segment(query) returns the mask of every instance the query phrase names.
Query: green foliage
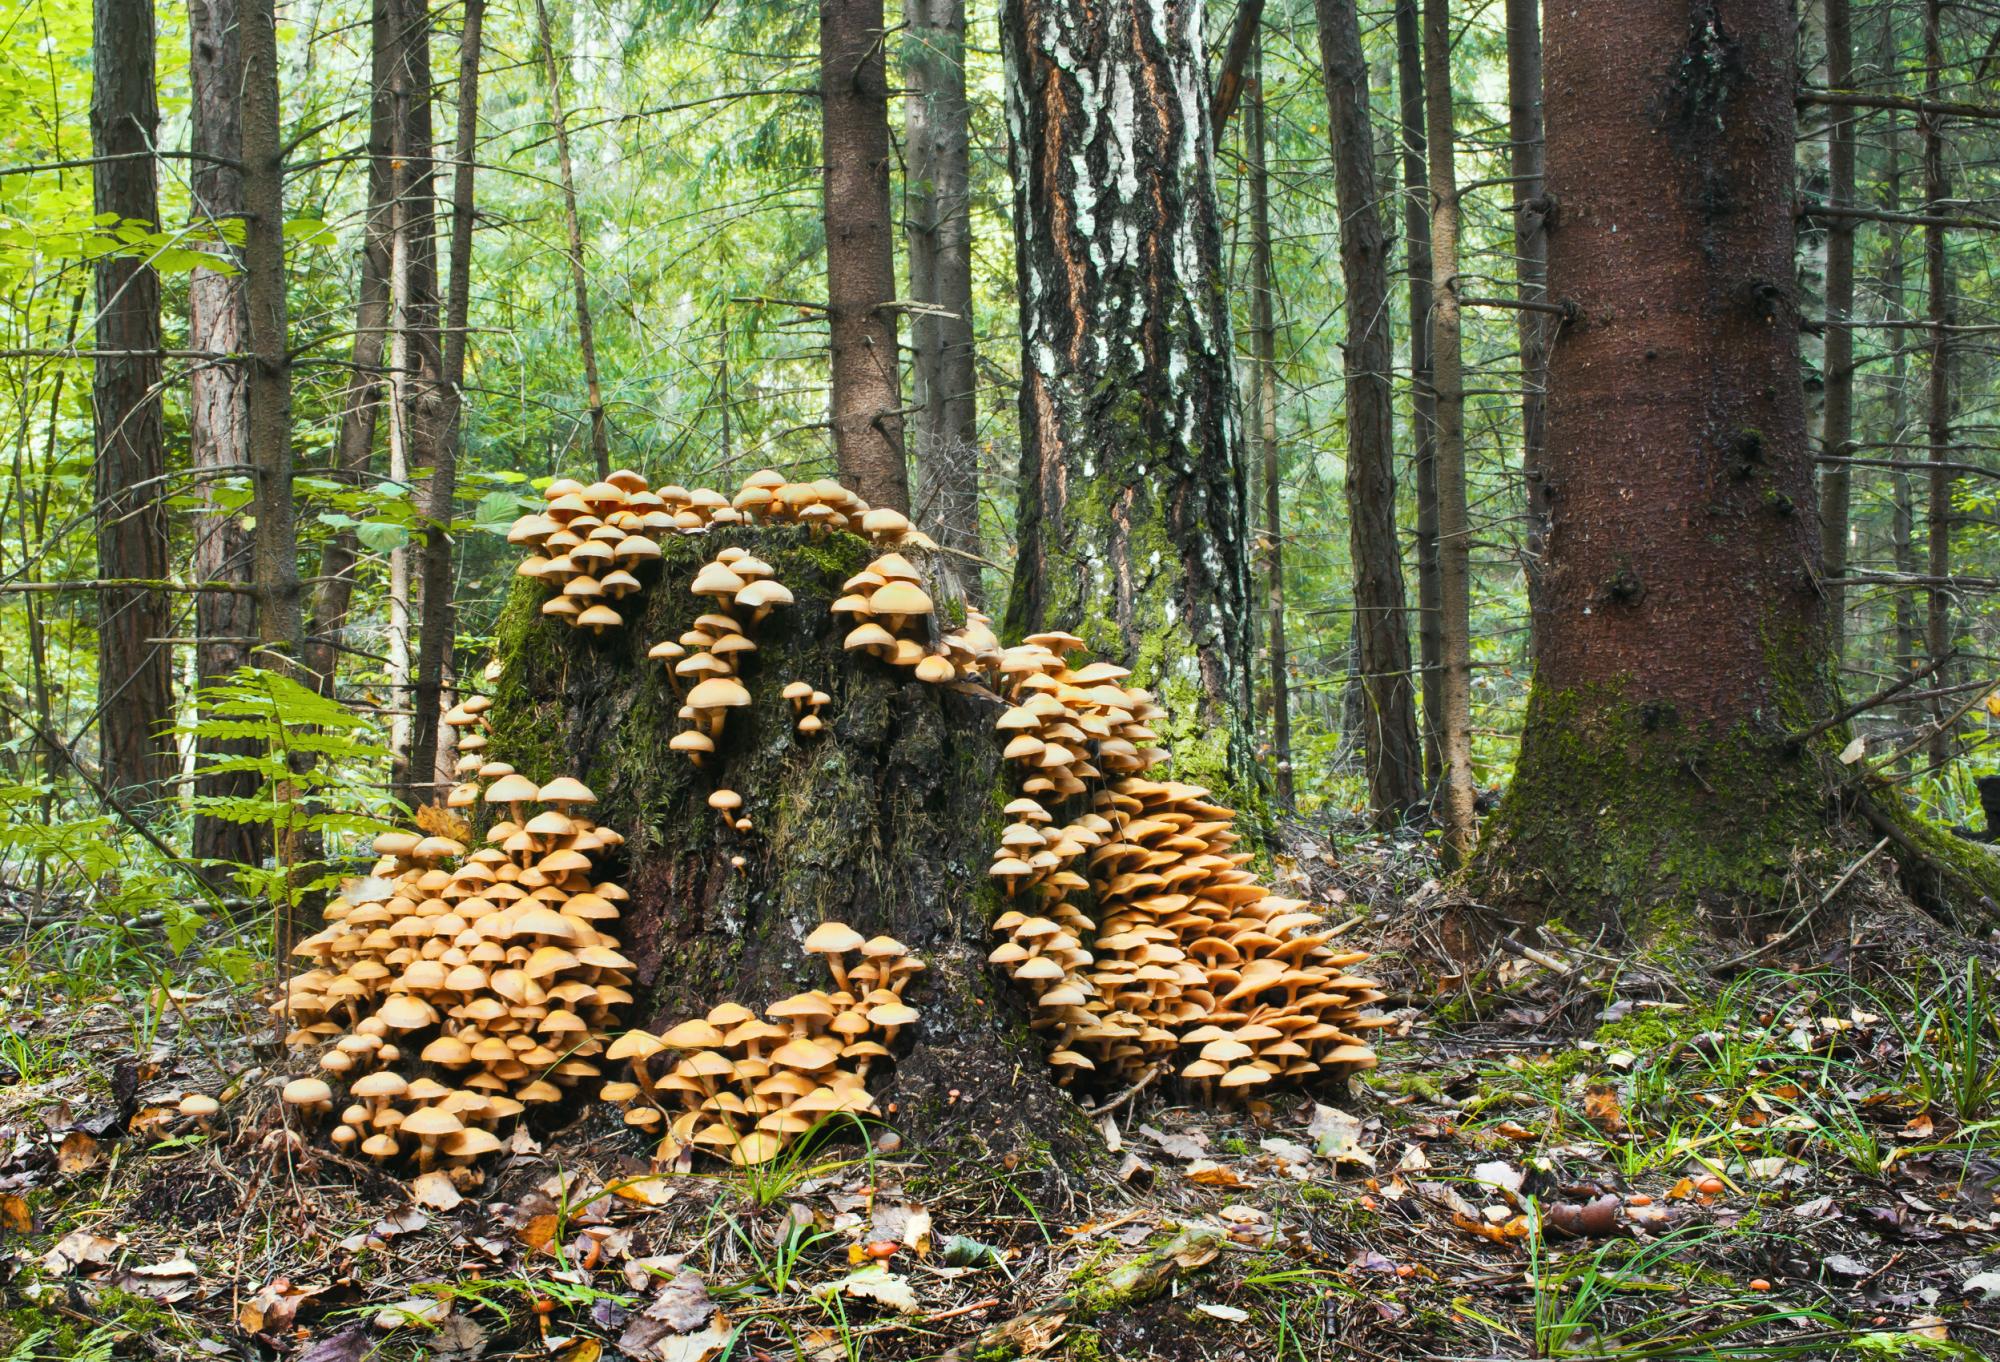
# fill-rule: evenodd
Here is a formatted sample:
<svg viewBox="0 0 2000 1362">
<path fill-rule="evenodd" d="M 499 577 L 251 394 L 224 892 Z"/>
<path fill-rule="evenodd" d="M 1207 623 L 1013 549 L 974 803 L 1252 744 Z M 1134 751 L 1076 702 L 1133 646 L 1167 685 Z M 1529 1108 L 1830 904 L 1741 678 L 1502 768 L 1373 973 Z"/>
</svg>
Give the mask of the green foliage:
<svg viewBox="0 0 2000 1362">
<path fill-rule="evenodd" d="M 372 726 L 346 708 L 277 671 L 247 667 L 198 691 L 196 718 L 176 728 L 176 735 L 200 743 L 226 743 L 248 750 L 202 751 L 197 758 L 196 776 L 246 773 L 255 778 L 256 790 L 245 796 L 194 794 L 191 809 L 206 817 L 267 828 L 278 854 L 272 866 L 229 866 L 244 889 L 275 904 L 295 904 L 339 879 L 339 869 L 301 866 L 298 848 L 371 838 L 389 827 L 384 816 L 401 807 L 374 788 L 374 765 L 389 760 L 390 751 L 372 739 Z"/>
</svg>

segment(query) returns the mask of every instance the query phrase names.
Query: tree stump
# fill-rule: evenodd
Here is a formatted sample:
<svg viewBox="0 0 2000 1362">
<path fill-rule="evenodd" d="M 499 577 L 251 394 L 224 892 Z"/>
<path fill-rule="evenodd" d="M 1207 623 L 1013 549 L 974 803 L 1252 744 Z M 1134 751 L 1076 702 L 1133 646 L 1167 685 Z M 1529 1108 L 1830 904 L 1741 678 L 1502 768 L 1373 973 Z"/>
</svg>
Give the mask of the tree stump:
<svg viewBox="0 0 2000 1362">
<path fill-rule="evenodd" d="M 595 634 L 540 615 L 547 588 L 520 579 L 499 621 L 488 753 L 539 782 L 570 774 L 597 793 L 596 820 L 627 837 L 614 876 L 631 894 L 617 932 L 639 975 L 625 1024 L 659 1029 L 730 999 L 756 1008 L 825 982 L 824 966 L 801 948 L 807 933 L 827 919 L 900 939 L 928 964 L 908 993 L 923 1018 L 878 1094 L 880 1108 L 914 1139 L 946 1126 L 989 1131 L 1000 1125 L 1052 1133 L 1081 1114 L 1053 1085 L 1018 994 L 985 965 L 990 923 L 1003 901 L 985 872 L 1004 822 L 1005 780 L 994 721 L 1004 706 L 977 684 L 930 685 L 868 655 L 843 651 L 844 623 L 829 611 L 844 582 L 878 554 L 858 537 L 788 526 L 730 527 L 662 539 L 662 561 L 639 572 L 645 591 L 621 603 L 625 627 Z M 687 590 L 700 566 L 733 544 L 764 560 L 796 598 L 754 628 L 755 651 L 739 670 L 753 702 L 731 712 L 716 749 L 699 767 L 670 747 L 682 699 L 665 664 L 646 656 L 652 644 L 676 638 L 713 604 Z M 783 687 L 801 679 L 832 696 L 818 735 L 801 735 Z M 927 569 L 938 631 L 962 623 L 964 608 L 946 574 Z M 753 829 L 739 835 L 707 803 L 723 787 L 738 792 Z"/>
</svg>

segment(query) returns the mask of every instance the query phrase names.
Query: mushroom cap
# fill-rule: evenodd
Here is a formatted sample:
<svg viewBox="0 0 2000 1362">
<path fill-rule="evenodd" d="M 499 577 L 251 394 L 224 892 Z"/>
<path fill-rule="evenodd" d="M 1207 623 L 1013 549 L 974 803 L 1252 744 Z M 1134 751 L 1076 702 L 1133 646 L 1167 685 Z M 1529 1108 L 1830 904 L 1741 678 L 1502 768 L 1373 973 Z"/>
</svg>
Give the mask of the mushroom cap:
<svg viewBox="0 0 2000 1362">
<path fill-rule="evenodd" d="M 889 580 L 869 596 L 869 607 L 875 614 L 905 616 L 930 614 L 934 608 L 932 598 L 911 580 Z"/>
<path fill-rule="evenodd" d="M 282 1090 L 281 1097 L 284 1102 L 295 1105 L 313 1105 L 332 1102 L 332 1093 L 328 1084 L 316 1077 L 302 1077 L 289 1081 Z"/>
<path fill-rule="evenodd" d="M 517 773 L 504 776 L 486 789 L 484 797 L 488 803 L 515 802 L 538 799 L 540 795 L 540 788 L 532 781 Z"/>
<path fill-rule="evenodd" d="M 418 1108 L 403 1120 L 401 1128 L 405 1133 L 421 1137 L 439 1137 L 454 1134 L 464 1129 L 463 1123 L 454 1115 L 438 1106 L 432 1105 Z"/>
<path fill-rule="evenodd" d="M 185 1116 L 202 1117 L 213 1116 L 219 1109 L 219 1104 L 215 1098 L 199 1093 L 192 1093 L 184 1097 L 177 1107 L 178 1113 Z"/>
<path fill-rule="evenodd" d="M 740 794 L 727 788 L 716 790 L 710 794 L 707 801 L 709 806 L 720 811 L 732 811 L 741 807 L 743 801 Z"/>
<path fill-rule="evenodd" d="M 866 943 L 866 939 L 846 924 L 835 921 L 821 923 L 806 939 L 803 948 L 810 953 L 835 954 L 861 949 Z"/>
<path fill-rule="evenodd" d="M 627 1032 L 612 1043 L 604 1053 L 606 1059 L 616 1061 L 631 1059 L 644 1059 L 670 1048 L 660 1037 L 642 1029 L 635 1029 Z"/>
<path fill-rule="evenodd" d="M 537 797 L 543 802 L 563 804 L 596 804 L 597 798 L 590 789 L 574 777 L 561 776 L 540 787 Z"/>
<path fill-rule="evenodd" d="M 681 1050 L 703 1050 L 726 1043 L 724 1033 L 714 1024 L 704 1018 L 697 1018 L 682 1022 L 664 1033 L 660 1039 L 665 1047 Z"/>
<path fill-rule="evenodd" d="M 745 706 L 751 703 L 749 691 L 733 677 L 710 677 L 693 688 L 687 698 L 688 705 L 695 710 L 714 709 Z"/>
</svg>

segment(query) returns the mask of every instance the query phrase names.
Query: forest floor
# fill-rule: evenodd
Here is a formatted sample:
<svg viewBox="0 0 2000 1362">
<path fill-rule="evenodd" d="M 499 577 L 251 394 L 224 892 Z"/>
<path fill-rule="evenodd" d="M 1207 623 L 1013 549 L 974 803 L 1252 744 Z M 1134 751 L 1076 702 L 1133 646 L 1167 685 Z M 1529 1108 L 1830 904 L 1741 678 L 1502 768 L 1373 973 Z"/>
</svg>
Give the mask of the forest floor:
<svg viewBox="0 0 2000 1362">
<path fill-rule="evenodd" d="M 0 989 L 0 1359 L 232 1358 L 335 1362 L 468 1359 L 1004 1359 L 1622 1358 L 2000 1356 L 2000 999 L 1909 970 L 1869 972 L 1865 923 L 1819 944 L 1843 969 L 1818 970 L 1811 955 L 1692 989 L 1551 937 L 1497 954 L 1489 969 L 1439 978 L 1406 928 L 1436 889 L 1418 847 L 1299 836 L 1278 870 L 1354 912 L 1399 1008 L 1377 1071 L 1349 1091 L 1204 1112 L 1154 1088 L 1093 1119 L 1096 1147 L 1064 1157 L 1002 1117 L 970 1119 L 952 1147 L 915 1149 L 887 1130 L 750 1173 L 653 1175 L 635 1136 L 597 1114 L 559 1131 L 517 1135 L 476 1191 L 404 1182 L 317 1149 L 287 1150 L 254 1037 L 265 1022 L 236 994 L 153 993 L 149 1006 L 17 970 Z M 234 1073 L 212 1130 L 173 1114 L 180 1093 L 215 1090 Z"/>
</svg>

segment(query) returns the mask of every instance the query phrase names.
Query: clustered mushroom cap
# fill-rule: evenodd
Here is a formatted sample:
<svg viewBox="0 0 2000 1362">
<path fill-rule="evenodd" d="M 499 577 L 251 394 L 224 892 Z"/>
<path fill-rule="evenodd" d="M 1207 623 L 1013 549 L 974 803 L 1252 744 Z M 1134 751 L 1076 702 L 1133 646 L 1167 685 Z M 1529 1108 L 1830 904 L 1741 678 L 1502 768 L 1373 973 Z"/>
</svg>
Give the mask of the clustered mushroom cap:
<svg viewBox="0 0 2000 1362">
<path fill-rule="evenodd" d="M 919 1011 L 902 1001 L 904 986 L 925 967 L 903 944 L 887 936 L 865 938 L 846 924 L 830 921 L 817 926 L 802 945 L 825 960 L 834 991 L 813 990 L 771 1003 L 760 1015 L 731 1000 L 658 1033 L 629 1031 L 606 1050 L 605 1058 L 630 1065 L 630 1081 L 604 1085 L 602 1096 L 624 1109 L 625 1124 L 662 1133 L 658 1157 L 667 1162 L 700 1149 L 743 1166 L 777 1158 L 796 1138 L 838 1113 L 872 1114 L 877 1109 L 866 1084 L 872 1064 L 888 1056 L 900 1030 L 919 1021 Z"/>
<path fill-rule="evenodd" d="M 984 667 L 1012 703 L 997 722 L 1005 759 L 1026 772 L 989 872 L 1005 892 L 1023 903 L 994 919 L 1001 940 L 988 958 L 1036 996 L 1036 1027 L 1054 1035 L 1050 1061 L 1063 1083 L 1086 1071 L 1127 1083 L 1159 1063 L 1178 1063 L 1181 1076 L 1201 1088 L 1240 1095 L 1277 1081 L 1296 1083 L 1330 1070 L 1372 1066 L 1375 1059 L 1363 1033 L 1387 1022 L 1364 1011 L 1384 996 L 1373 981 L 1349 973 L 1367 954 L 1337 949 L 1319 911 L 1258 884 L 1237 844 L 1233 813 L 1196 785 L 1151 779 L 1148 772 L 1168 758 L 1150 725 L 1166 714 L 1147 691 L 1126 685 L 1130 671 L 1110 663 L 1071 666 L 1068 656 L 1085 645 L 1072 634 L 1048 631 L 994 654 Z M 1089 914 L 1072 901 L 1077 891 L 1090 891 Z"/>
<path fill-rule="evenodd" d="M 613 933 L 626 892 L 612 881 L 596 879 L 593 852 L 618 846 L 624 839 L 586 816 L 597 797 L 582 781 L 562 776 L 541 786 L 502 766 L 479 802 L 507 808 L 475 852 L 455 837 L 398 832 L 378 836 L 372 875 L 347 882 L 325 910 L 325 926 L 295 948 L 310 964 L 276 1007 L 290 1019 L 289 1045 L 319 1050 L 319 1075 L 290 1080 L 280 1095 L 306 1125 L 333 1112 L 339 1085 L 349 1104 L 328 1136 L 336 1146 L 384 1160 L 410 1156 L 420 1169 L 443 1165 L 462 1178 L 474 1160 L 501 1147 L 495 1128 L 530 1105 L 554 1101 L 600 1072 L 592 1057 L 602 1054 L 633 970 Z M 478 720 L 488 704 L 460 706 Z"/>
</svg>

